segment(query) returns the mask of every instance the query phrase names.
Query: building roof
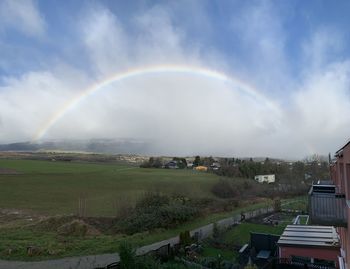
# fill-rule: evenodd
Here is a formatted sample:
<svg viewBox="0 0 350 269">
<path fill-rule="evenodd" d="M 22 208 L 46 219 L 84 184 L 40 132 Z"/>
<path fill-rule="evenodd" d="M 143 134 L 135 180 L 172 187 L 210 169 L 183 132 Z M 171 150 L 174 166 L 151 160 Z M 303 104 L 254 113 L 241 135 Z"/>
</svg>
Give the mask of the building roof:
<svg viewBox="0 0 350 269">
<path fill-rule="evenodd" d="M 349 139 L 344 146 L 341 147 L 335 154 L 335 156 L 339 155 L 345 147 L 347 147 L 350 143 L 350 139 Z"/>
<path fill-rule="evenodd" d="M 324 248 L 339 248 L 339 240 L 338 235 L 334 227 L 330 226 L 322 226 L 300 225 L 288 225 L 285 229 L 283 233 L 277 243 L 280 246 L 301 247 Z"/>
</svg>

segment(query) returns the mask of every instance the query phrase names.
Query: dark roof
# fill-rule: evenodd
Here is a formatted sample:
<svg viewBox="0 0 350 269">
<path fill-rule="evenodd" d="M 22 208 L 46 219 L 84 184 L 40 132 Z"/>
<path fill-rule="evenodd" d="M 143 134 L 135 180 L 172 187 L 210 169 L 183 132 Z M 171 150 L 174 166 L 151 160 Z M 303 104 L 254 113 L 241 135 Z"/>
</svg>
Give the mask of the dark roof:
<svg viewBox="0 0 350 269">
<path fill-rule="evenodd" d="M 342 147 L 337 151 L 336 150 L 336 154 L 334 155 L 336 155 L 346 147 L 350 144 L 350 140 L 348 140 L 348 142 Z"/>
<path fill-rule="evenodd" d="M 330 226 L 322 226 L 300 225 L 288 225 L 285 229 L 283 233 L 277 243 L 280 246 L 304 247 L 321 248 L 339 248 L 339 242 L 338 235 L 334 227 Z"/>
</svg>

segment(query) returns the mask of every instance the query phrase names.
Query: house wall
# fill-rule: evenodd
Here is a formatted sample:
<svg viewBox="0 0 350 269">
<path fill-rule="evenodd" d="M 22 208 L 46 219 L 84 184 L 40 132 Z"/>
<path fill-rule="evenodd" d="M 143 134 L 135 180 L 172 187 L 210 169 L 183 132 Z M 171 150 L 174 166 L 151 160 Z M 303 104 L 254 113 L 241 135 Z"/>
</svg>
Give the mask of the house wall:
<svg viewBox="0 0 350 269">
<path fill-rule="evenodd" d="M 347 220 L 348 226 L 350 223 L 350 206 L 349 208 L 350 202 L 350 143 L 343 150 L 343 157 L 337 157 L 335 164 L 331 166 L 330 173 L 331 173 L 331 177 L 334 183 L 339 189 L 339 193 L 344 193 L 347 201 Z M 345 261 L 347 268 L 350 268 L 350 243 L 349 232 L 348 228 L 336 228 L 339 234 L 342 252 L 343 252 Z"/>
<path fill-rule="evenodd" d="M 293 247 L 280 246 L 279 248 L 279 252 L 280 258 L 290 258 L 293 256 L 309 257 L 319 259 L 334 261 L 336 265 L 338 269 L 339 267 L 338 261 L 339 249 L 335 248 L 329 249 L 323 248 Z"/>
</svg>

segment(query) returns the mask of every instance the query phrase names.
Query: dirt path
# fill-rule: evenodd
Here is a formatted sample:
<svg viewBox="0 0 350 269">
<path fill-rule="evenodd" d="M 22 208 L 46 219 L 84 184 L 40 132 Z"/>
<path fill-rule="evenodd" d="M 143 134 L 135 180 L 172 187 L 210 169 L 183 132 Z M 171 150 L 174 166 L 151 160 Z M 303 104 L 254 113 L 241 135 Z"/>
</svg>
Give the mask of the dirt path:
<svg viewBox="0 0 350 269">
<path fill-rule="evenodd" d="M 111 263 L 119 261 L 119 255 L 116 253 L 112 254 L 106 254 L 67 258 L 35 262 L 28 262 L 10 261 L 0 260 L 0 269 L 92 269 L 98 267 L 103 267 Z M 173 245 L 177 244 L 179 241 L 179 237 L 177 236 L 172 238 L 141 247 L 137 249 L 136 254 L 141 255 L 157 249 L 168 244 Z M 212 234 L 214 223 L 209 224 L 190 231 L 191 236 L 197 233 L 198 237 L 202 239 L 206 238 Z M 239 214 L 234 215 L 234 216 L 217 221 L 218 226 L 221 228 L 225 228 L 240 221 L 241 215 Z M 247 219 L 274 211 L 271 207 L 269 208 L 264 208 L 248 212 L 245 214 Z"/>
</svg>

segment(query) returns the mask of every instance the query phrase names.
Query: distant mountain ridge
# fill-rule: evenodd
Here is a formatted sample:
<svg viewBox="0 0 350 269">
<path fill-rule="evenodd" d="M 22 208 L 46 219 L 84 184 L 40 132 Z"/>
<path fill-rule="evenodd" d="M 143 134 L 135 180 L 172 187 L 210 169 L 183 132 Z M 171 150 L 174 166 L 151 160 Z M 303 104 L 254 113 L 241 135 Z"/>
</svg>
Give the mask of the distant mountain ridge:
<svg viewBox="0 0 350 269">
<path fill-rule="evenodd" d="M 148 143 L 132 140 L 122 140 L 100 139 L 96 139 L 92 140 L 59 140 L 55 141 L 35 142 L 21 142 L 5 144 L 0 144 L 0 151 L 67 151 L 74 151 L 89 152 L 98 153 L 121 154 L 146 154 L 150 151 L 150 146 Z"/>
<path fill-rule="evenodd" d="M 0 152 L 12 151 L 15 152 L 38 152 L 42 151 L 61 152 L 70 152 L 91 153 L 128 155 L 151 156 L 167 157 L 176 156 L 181 156 L 186 157 L 199 155 L 202 156 L 212 156 L 220 158 L 225 156 L 213 156 L 216 154 L 187 154 L 183 155 L 159 152 L 155 152 L 155 144 L 149 141 L 140 141 L 132 139 L 122 139 L 118 140 L 114 139 L 101 139 L 81 140 L 75 139 L 77 140 L 57 140 L 38 142 L 20 142 L 5 144 L 0 144 Z M 255 162 L 264 162 L 267 157 L 251 157 Z M 296 160 L 285 160 L 278 158 L 270 158 L 268 159 L 273 162 L 288 161 L 292 162 Z M 233 156 L 228 158 L 237 157 L 242 160 L 250 161 L 250 157 L 243 157 Z"/>
</svg>

